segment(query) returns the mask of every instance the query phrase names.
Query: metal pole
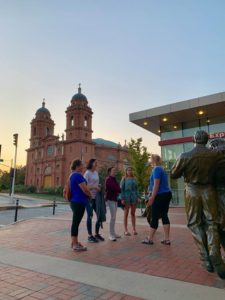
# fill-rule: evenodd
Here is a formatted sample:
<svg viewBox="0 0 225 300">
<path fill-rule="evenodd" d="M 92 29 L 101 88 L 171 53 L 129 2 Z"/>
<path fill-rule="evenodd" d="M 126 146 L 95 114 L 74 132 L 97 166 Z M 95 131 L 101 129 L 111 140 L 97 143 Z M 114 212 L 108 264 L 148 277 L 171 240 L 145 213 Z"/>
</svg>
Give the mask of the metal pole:
<svg viewBox="0 0 225 300">
<path fill-rule="evenodd" d="M 13 178 L 12 184 L 11 199 L 12 203 L 14 203 L 13 199 L 14 197 L 15 181 L 16 171 L 16 167 L 17 151 L 17 141 L 16 139 L 15 146 L 15 150 L 14 163 Z"/>
<path fill-rule="evenodd" d="M 13 159 L 11 159 L 11 163 L 10 172 L 10 185 L 9 196 L 11 196 L 12 192 L 12 182 L 11 171 L 13 167 Z"/>
<path fill-rule="evenodd" d="M 56 201 L 55 199 L 53 202 L 53 215 L 55 215 Z"/>
<path fill-rule="evenodd" d="M 17 199 L 16 202 L 15 213 L 14 222 L 17 222 L 18 211 L 19 203 L 19 199 Z"/>
</svg>

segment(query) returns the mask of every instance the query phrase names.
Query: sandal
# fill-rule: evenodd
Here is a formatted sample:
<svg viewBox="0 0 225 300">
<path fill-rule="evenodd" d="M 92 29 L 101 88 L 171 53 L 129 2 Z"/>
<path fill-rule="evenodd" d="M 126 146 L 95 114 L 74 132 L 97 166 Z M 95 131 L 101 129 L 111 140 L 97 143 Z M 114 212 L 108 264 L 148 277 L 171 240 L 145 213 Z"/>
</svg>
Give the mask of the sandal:
<svg viewBox="0 0 225 300">
<path fill-rule="evenodd" d="M 133 231 L 133 235 L 138 235 L 137 231 Z"/>
<path fill-rule="evenodd" d="M 148 239 L 149 238 L 144 238 L 146 239 L 142 240 L 141 244 L 142 243 L 143 244 L 152 245 L 155 243 L 153 241 Z"/>
<path fill-rule="evenodd" d="M 80 252 L 83 251 L 87 251 L 87 247 L 83 246 L 82 244 L 78 243 L 77 245 L 73 247 L 73 250 L 76 251 Z"/>
<path fill-rule="evenodd" d="M 124 232 L 124 235 L 127 236 L 131 236 L 130 232 Z"/>
<path fill-rule="evenodd" d="M 161 243 L 165 245 L 171 245 L 171 244 L 170 240 L 162 240 Z"/>
</svg>

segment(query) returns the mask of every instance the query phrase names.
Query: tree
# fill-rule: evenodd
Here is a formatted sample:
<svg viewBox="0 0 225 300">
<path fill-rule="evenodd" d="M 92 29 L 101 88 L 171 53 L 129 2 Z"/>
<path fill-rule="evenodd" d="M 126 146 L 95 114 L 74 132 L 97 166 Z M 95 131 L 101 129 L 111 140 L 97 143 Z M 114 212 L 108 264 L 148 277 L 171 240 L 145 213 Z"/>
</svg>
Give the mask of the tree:
<svg viewBox="0 0 225 300">
<path fill-rule="evenodd" d="M 10 187 L 10 173 L 8 171 L 4 171 L 0 170 L 0 190 L 9 189 Z"/>
<path fill-rule="evenodd" d="M 10 172 L 8 171 L 4 171 L 0 170 L 0 188 L 3 189 L 10 189 L 11 181 L 10 176 Z M 21 166 L 18 166 L 16 170 L 16 180 L 15 184 L 18 185 L 24 185 L 25 183 L 25 167 Z"/>
<path fill-rule="evenodd" d="M 149 162 L 150 156 L 151 156 L 146 147 L 142 145 L 142 138 L 138 138 L 137 140 L 131 139 L 131 140 L 128 144 L 128 150 L 129 154 L 128 159 L 129 163 L 133 170 L 135 176 L 137 180 L 139 189 L 139 192 L 142 193 L 146 192 L 149 185 L 149 179 L 151 171 L 151 166 Z"/>
<path fill-rule="evenodd" d="M 18 166 L 16 172 L 16 185 L 21 185 L 19 184 L 24 185 L 25 183 L 25 177 L 26 167 L 24 166 Z"/>
</svg>

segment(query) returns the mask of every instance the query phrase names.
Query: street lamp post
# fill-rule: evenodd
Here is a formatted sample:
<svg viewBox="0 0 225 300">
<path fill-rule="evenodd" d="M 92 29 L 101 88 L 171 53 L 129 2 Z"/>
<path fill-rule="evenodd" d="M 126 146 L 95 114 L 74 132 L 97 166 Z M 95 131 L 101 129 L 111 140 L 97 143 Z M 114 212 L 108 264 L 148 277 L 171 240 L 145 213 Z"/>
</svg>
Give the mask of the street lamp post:
<svg viewBox="0 0 225 300">
<path fill-rule="evenodd" d="M 13 137 L 13 143 L 15 146 L 15 150 L 14 163 L 13 178 L 12 182 L 11 197 L 11 202 L 14 203 L 14 199 L 13 201 L 14 195 L 15 184 L 16 168 L 17 153 L 18 139 L 18 134 L 14 134 Z"/>
</svg>

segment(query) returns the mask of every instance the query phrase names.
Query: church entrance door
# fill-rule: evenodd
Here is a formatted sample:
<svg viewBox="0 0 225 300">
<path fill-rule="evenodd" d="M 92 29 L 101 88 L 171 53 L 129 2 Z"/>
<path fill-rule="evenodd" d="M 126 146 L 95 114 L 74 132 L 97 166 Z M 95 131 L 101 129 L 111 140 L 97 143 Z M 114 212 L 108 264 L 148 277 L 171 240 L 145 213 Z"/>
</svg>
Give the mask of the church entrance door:
<svg viewBox="0 0 225 300">
<path fill-rule="evenodd" d="M 51 175 L 47 175 L 45 176 L 44 177 L 44 188 L 47 188 L 52 187 L 52 176 Z"/>
</svg>

